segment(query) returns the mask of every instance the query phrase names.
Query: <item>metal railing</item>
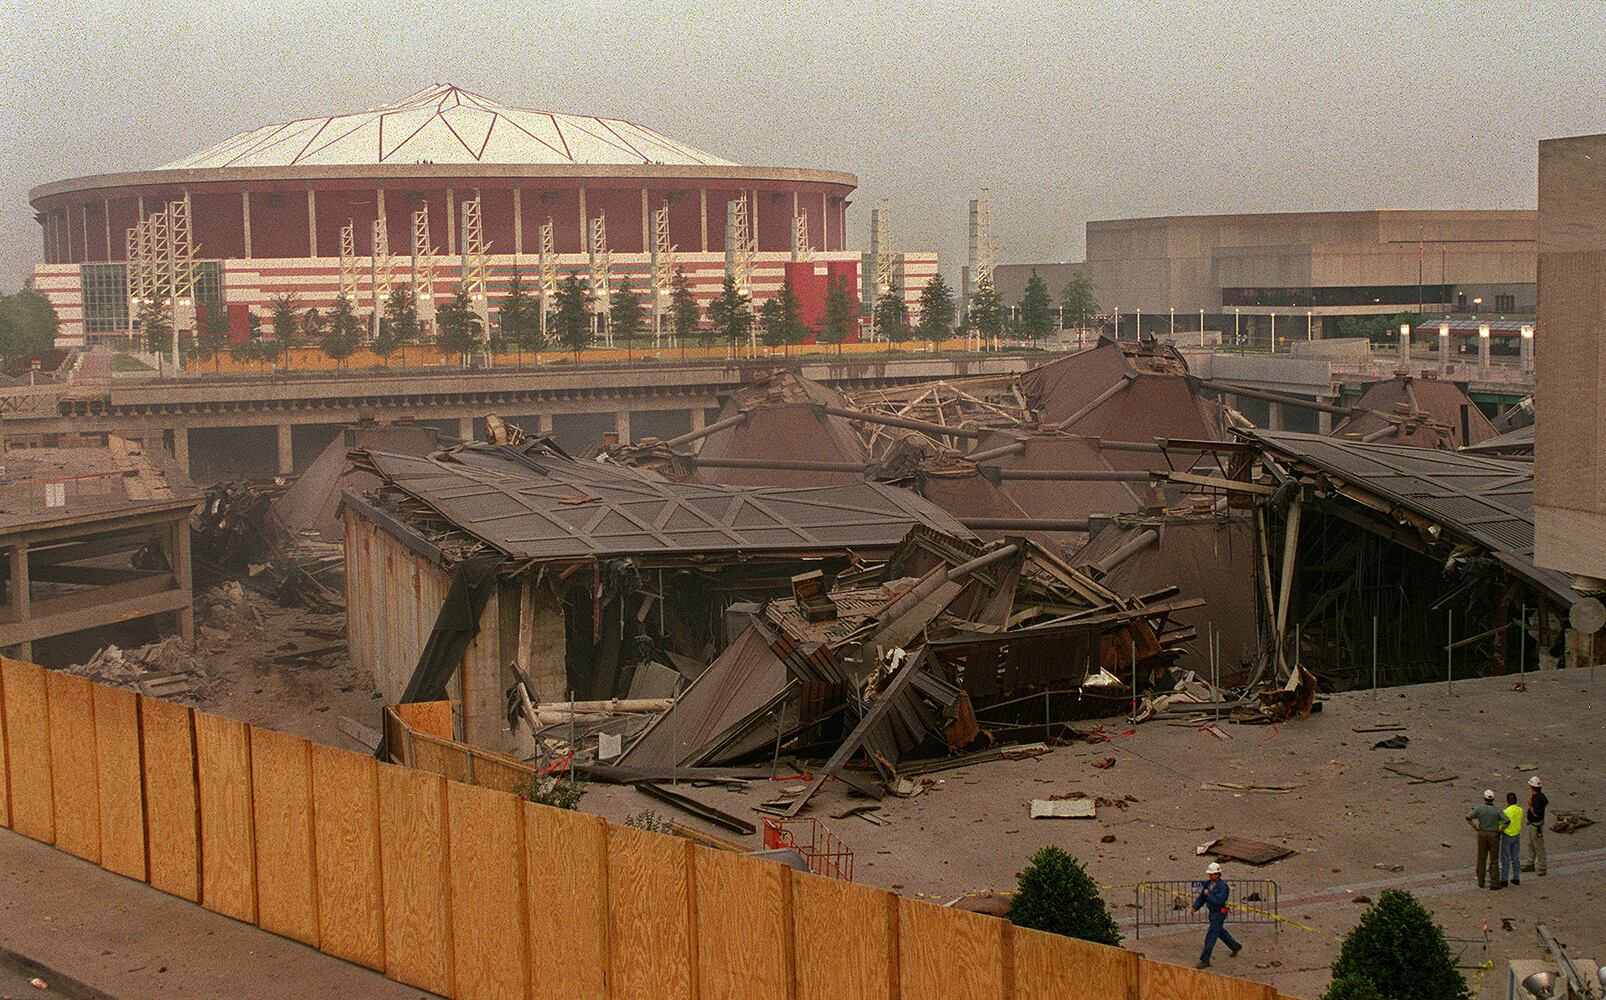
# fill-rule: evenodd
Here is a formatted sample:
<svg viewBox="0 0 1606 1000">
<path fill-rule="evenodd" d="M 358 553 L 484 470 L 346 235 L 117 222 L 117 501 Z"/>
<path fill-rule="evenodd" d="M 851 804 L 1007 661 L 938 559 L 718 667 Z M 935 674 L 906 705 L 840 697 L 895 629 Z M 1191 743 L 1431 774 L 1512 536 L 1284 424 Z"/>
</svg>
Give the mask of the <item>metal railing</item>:
<svg viewBox="0 0 1606 1000">
<path fill-rule="evenodd" d="M 1206 911 L 1191 912 L 1190 907 L 1204 885 L 1203 880 L 1158 880 L 1139 882 L 1135 887 L 1135 937 L 1141 937 L 1141 928 L 1146 925 L 1153 927 L 1207 923 Z M 1270 879 L 1235 879 L 1230 882 L 1231 892 L 1228 904 L 1227 921 L 1238 924 L 1269 924 L 1276 930 L 1280 929 L 1277 883 Z"/>
</svg>

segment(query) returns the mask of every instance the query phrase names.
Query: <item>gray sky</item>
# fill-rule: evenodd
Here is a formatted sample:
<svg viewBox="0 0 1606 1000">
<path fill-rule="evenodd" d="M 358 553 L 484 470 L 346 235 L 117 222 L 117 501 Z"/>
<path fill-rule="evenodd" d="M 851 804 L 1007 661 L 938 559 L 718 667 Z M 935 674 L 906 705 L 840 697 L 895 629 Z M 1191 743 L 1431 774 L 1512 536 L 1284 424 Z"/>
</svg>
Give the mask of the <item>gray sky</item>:
<svg viewBox="0 0 1606 1000">
<path fill-rule="evenodd" d="M 1531 207 L 1535 200 L 1535 144 L 1542 137 L 1606 131 L 1606 9 L 1599 1 L 1487 3 L 1010 3 L 997 6 L 827 3 L 465 3 L 253 2 L 68 4 L 0 0 L 0 289 L 14 289 L 40 257 L 40 239 L 25 197 L 30 186 L 67 177 L 155 166 L 259 123 L 372 107 L 445 80 L 511 104 L 632 119 L 737 162 L 849 170 L 861 179 L 850 221 L 856 246 L 867 245 L 868 207 L 890 197 L 901 248 L 938 250 L 952 276 L 965 256 L 966 201 L 989 186 L 1001 260 L 1080 260 L 1085 220 L 1176 213 L 1393 207 Z"/>
</svg>

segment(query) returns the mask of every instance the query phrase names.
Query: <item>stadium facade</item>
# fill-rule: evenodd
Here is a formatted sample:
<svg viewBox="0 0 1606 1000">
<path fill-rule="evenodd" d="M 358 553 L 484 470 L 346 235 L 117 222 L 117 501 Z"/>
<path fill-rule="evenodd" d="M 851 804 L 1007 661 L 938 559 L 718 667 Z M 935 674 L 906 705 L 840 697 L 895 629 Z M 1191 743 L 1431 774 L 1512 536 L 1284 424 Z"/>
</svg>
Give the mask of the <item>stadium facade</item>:
<svg viewBox="0 0 1606 1000">
<path fill-rule="evenodd" d="M 479 274 L 492 309 L 516 272 L 531 293 L 538 293 L 543 258 L 549 274 L 592 276 L 602 246 L 612 287 L 627 278 L 639 292 L 652 287 L 654 249 L 666 246 L 699 300 L 712 300 L 733 265 L 746 275 L 755 306 L 776 293 L 789 275 L 810 319 L 820 314 L 828 281 L 842 278 L 858 292 L 868 261 L 847 247 L 847 213 L 857 181 L 853 174 L 808 168 L 739 166 L 631 121 L 512 108 L 446 83 L 377 109 L 261 126 L 153 170 L 82 177 L 45 184 L 29 192 L 43 241 L 43 262 L 35 270 L 35 287 L 50 298 L 60 315 L 62 346 L 121 340 L 131 334 L 129 258 L 144 259 L 132 236 L 138 225 L 178 203 L 187 216 L 196 298 L 226 304 L 234 338 L 244 337 L 250 313 L 265 314 L 272 296 L 292 292 L 301 308 L 329 306 L 344 286 L 364 312 L 384 290 L 425 277 L 420 297 L 431 303 L 449 297 L 466 275 Z M 937 265 L 936 254 L 898 254 L 901 287 L 912 307 Z M 726 253 L 731 216 L 744 215 L 745 238 Z"/>
</svg>

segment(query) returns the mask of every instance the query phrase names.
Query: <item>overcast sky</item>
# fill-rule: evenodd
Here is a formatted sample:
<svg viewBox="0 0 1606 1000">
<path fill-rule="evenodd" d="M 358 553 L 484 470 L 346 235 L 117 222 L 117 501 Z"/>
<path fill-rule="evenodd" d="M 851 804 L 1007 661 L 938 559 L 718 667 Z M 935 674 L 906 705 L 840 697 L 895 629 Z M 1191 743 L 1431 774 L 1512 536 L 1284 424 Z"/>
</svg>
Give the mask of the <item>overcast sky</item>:
<svg viewBox="0 0 1606 1000">
<path fill-rule="evenodd" d="M 867 245 L 868 207 L 890 198 L 899 247 L 938 250 L 950 276 L 964 260 L 967 199 L 990 187 L 1000 260 L 1080 260 L 1086 220 L 1160 214 L 1391 207 L 1533 207 L 1536 143 L 1542 137 L 1606 131 L 1606 8 L 1599 0 L 1287 4 L 1269 2 L 940 4 L 578 2 L 464 3 L 255 2 L 51 4 L 0 0 L 0 289 L 15 288 L 39 259 L 40 241 L 26 195 L 38 183 L 102 172 L 153 167 L 261 123 L 372 107 L 445 80 L 509 104 L 633 119 L 738 163 L 846 169 L 861 181 L 850 223 L 855 246 Z"/>
</svg>

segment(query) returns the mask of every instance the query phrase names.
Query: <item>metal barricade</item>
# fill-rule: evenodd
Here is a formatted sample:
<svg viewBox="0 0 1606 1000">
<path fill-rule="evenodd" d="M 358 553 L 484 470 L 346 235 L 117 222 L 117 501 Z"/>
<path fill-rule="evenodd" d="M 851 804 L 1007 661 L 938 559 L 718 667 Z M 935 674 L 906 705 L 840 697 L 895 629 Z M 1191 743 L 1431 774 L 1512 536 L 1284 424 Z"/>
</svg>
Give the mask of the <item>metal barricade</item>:
<svg viewBox="0 0 1606 1000">
<path fill-rule="evenodd" d="M 853 852 L 840 841 L 822 824 L 813 818 L 787 819 L 765 817 L 763 821 L 762 842 L 767 849 L 792 848 L 798 850 L 806 861 L 812 873 L 846 881 L 853 880 Z"/>
<path fill-rule="evenodd" d="M 1141 938 L 1141 928 L 1146 925 L 1153 927 L 1207 923 L 1207 914 L 1202 910 L 1194 914 L 1189 909 L 1204 885 L 1204 880 L 1160 880 L 1139 882 L 1135 888 L 1135 937 Z M 1227 921 L 1237 924 L 1270 924 L 1276 932 L 1280 927 L 1277 883 L 1270 879 L 1231 879 L 1229 883 L 1231 892 L 1227 906 Z"/>
</svg>

